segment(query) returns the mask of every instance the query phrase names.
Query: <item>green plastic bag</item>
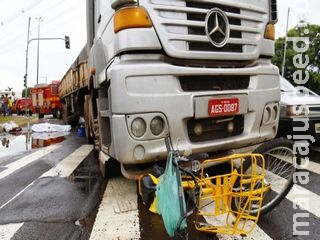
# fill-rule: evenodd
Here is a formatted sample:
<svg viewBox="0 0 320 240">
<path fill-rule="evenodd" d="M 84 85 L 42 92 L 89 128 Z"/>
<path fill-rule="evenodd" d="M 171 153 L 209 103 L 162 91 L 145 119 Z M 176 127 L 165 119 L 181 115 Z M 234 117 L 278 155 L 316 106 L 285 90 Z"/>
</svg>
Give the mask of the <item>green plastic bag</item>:
<svg viewBox="0 0 320 240">
<path fill-rule="evenodd" d="M 158 183 L 156 191 L 157 205 L 157 212 L 161 215 L 167 232 L 170 237 L 174 236 L 177 231 L 181 231 L 187 228 L 187 223 L 185 218 L 186 210 L 186 205 L 183 190 L 181 186 L 181 176 L 177 164 L 177 160 L 173 153 L 169 151 L 166 168 L 164 174 L 160 176 L 159 185 Z"/>
</svg>

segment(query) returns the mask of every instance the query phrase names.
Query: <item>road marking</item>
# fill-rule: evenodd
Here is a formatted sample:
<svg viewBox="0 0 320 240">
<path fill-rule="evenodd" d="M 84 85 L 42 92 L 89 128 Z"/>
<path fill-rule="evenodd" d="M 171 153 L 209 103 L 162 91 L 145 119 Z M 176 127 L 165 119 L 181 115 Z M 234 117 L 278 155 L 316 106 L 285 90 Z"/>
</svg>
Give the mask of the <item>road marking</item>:
<svg viewBox="0 0 320 240">
<path fill-rule="evenodd" d="M 22 223 L 14 223 L 16 224 L 12 224 L 0 225 L 0 239 L 3 240 L 10 240 L 18 230 L 24 224 Z"/>
<path fill-rule="evenodd" d="M 58 164 L 58 165 L 52 168 L 40 176 L 38 179 L 44 177 L 52 177 L 57 176 L 64 177 L 68 177 L 93 149 L 93 145 L 83 145 L 80 147 L 61 161 Z M 1 206 L 0 205 L 0 210 L 3 208 L 19 196 L 29 187 L 34 184 L 37 179 L 36 179 L 19 192 L 16 195 Z"/>
<path fill-rule="evenodd" d="M 58 165 L 44 173 L 38 179 L 44 177 L 52 177 L 56 176 L 63 177 L 69 177 L 72 173 L 86 157 L 93 149 L 93 145 L 83 145 L 80 147 L 61 161 Z M 7 240 L 11 239 L 14 235 L 24 223 L 17 223 L 19 224 L 14 224 L 0 225 L 0 240 Z M 36 182 L 36 179 L 19 192 L 13 197 L 0 207 L 0 211 L 2 209 L 18 197 L 28 188 Z"/>
<path fill-rule="evenodd" d="M 53 145 L 42 149 L 28 155 L 16 161 L 5 166 L 7 169 L 1 172 L 0 173 L 0 179 L 2 179 L 13 173 L 18 170 L 36 161 L 42 157 L 61 147 L 63 145 Z"/>
<path fill-rule="evenodd" d="M 301 186 L 296 184 L 294 184 L 293 188 L 290 190 L 286 197 L 286 198 L 292 202 L 297 204 L 300 208 L 310 212 L 319 218 L 320 218 L 320 210 L 318 207 L 320 199 L 320 196 Z M 281 187 L 284 186 L 287 182 L 288 181 L 279 176 L 270 172 L 268 173 L 272 175 L 272 177 L 276 178 L 276 184 L 272 184 L 271 189 L 278 193 L 282 190 Z M 297 201 L 302 199 L 301 198 L 307 199 L 309 206 L 306 210 L 304 205 Z M 304 194 L 299 194 L 299 193 L 303 193 Z"/>
<path fill-rule="evenodd" d="M 258 225 L 255 225 L 252 232 L 246 236 L 234 235 L 226 235 L 219 233 L 215 234 L 219 239 L 220 240 L 252 240 L 250 239 L 259 240 L 272 240 L 269 235 L 262 230 Z M 227 217 L 228 217 L 228 221 L 229 223 L 234 221 L 236 219 L 231 215 L 227 216 L 227 214 L 223 214 L 223 215 L 214 216 L 214 217 L 202 215 L 205 218 L 206 222 L 213 226 L 225 226 L 227 221 Z M 214 203 L 204 206 L 207 204 L 206 201 L 201 202 L 204 207 L 200 208 L 202 212 L 210 213 L 214 213 L 215 206 Z M 254 223 L 252 222 L 248 222 L 244 228 L 246 230 L 250 229 Z M 208 199 L 208 202 L 211 202 L 212 199 Z"/>
<path fill-rule="evenodd" d="M 64 178 L 70 176 L 72 173 L 79 165 L 89 154 L 93 149 L 93 145 L 83 145 L 80 147 L 75 151 L 66 157 L 63 161 L 59 162 L 56 166 L 48 171 L 39 177 L 47 177 L 58 176 Z"/>
<path fill-rule="evenodd" d="M 121 239 L 140 239 L 140 228 L 138 210 L 138 205 L 137 198 L 138 200 L 136 181 L 128 180 L 122 177 L 113 179 L 109 180 L 102 200 L 98 211 L 90 238 L 90 240 Z"/>
</svg>

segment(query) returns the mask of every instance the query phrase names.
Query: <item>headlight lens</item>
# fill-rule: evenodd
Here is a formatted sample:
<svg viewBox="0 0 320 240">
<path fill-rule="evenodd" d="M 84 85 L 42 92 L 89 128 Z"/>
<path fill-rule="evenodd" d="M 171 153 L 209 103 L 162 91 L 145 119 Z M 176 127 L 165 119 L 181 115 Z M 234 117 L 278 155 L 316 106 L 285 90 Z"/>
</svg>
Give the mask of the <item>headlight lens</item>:
<svg viewBox="0 0 320 240">
<path fill-rule="evenodd" d="M 135 137 L 140 137 L 144 135 L 146 131 L 146 125 L 145 121 L 141 118 L 137 118 L 135 119 L 134 119 L 131 125 L 131 131 Z"/>
<path fill-rule="evenodd" d="M 157 136 L 161 134 L 163 132 L 164 128 L 164 121 L 161 117 L 157 116 L 158 117 L 154 117 L 151 121 L 150 125 L 150 129 L 153 135 Z"/>
<path fill-rule="evenodd" d="M 306 115 L 306 117 L 309 113 L 309 109 L 308 106 L 304 105 L 290 105 L 286 107 L 286 112 L 287 116 L 293 116 Z"/>
</svg>

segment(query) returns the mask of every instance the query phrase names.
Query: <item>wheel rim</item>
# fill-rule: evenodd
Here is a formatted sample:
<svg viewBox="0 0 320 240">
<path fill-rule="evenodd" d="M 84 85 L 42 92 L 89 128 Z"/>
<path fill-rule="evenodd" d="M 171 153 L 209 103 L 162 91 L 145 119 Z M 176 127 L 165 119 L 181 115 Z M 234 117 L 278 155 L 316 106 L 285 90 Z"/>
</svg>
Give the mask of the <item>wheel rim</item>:
<svg viewBox="0 0 320 240">
<path fill-rule="evenodd" d="M 282 197 L 287 194 L 288 189 L 292 183 L 293 179 L 293 175 L 296 170 L 293 164 L 293 160 L 296 156 L 290 148 L 282 146 L 271 149 L 263 154 L 265 161 L 265 178 L 264 186 L 270 185 L 269 190 L 264 193 L 264 197 L 261 209 L 262 211 L 270 207 L 276 203 Z M 259 206 L 253 205 L 250 212 L 254 214 L 258 212 Z M 251 166 L 246 171 L 247 173 L 251 171 Z M 257 164 L 261 166 L 261 161 Z M 245 199 L 242 199 L 242 202 L 245 202 Z"/>
<path fill-rule="evenodd" d="M 284 194 L 286 194 L 286 189 L 288 189 L 289 185 L 292 184 L 293 174 L 296 172 L 293 162 L 295 155 L 291 149 L 287 147 L 280 147 L 272 149 L 264 154 L 265 160 L 265 166 L 266 172 L 265 179 L 267 184 L 270 184 L 271 190 L 265 193 L 263 204 L 263 208 L 266 208 L 272 204 L 280 198 Z M 272 192 L 276 192 L 277 196 L 275 198 Z"/>
</svg>

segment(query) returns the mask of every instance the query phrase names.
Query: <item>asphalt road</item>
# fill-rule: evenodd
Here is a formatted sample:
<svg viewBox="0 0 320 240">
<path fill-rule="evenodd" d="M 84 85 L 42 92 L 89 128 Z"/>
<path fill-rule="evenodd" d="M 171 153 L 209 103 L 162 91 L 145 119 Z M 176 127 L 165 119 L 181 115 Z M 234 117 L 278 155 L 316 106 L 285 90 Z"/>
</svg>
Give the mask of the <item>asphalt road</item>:
<svg viewBox="0 0 320 240">
<path fill-rule="evenodd" d="M 99 173 L 97 157 L 92 151 L 92 146 L 86 145 L 85 140 L 77 136 L 76 132 L 71 132 L 70 134 L 44 148 L 40 145 L 49 145 L 40 139 L 28 142 L 24 135 L 12 138 L 9 147 L 0 146 L 0 239 L 31 240 L 51 240 L 89 239 L 93 240 L 106 239 L 170 239 L 166 233 L 160 216 L 150 213 L 138 197 L 136 183 L 125 180 L 120 177 L 110 179 L 107 185 Z M 320 161 L 319 157 L 320 147 L 314 146 L 309 154 L 310 162 L 307 172 L 309 176 L 309 183 L 303 186 L 308 192 L 309 206 L 308 210 L 295 210 L 293 194 L 289 194 L 287 198 L 270 213 L 260 218 L 258 226 L 252 234 L 246 237 L 232 237 L 221 235 L 209 235 L 195 231 L 192 219 L 188 222 L 188 239 L 319 239 L 320 233 L 320 212 L 319 208 L 320 196 Z M 309 215 L 302 220 L 308 222 L 308 226 L 299 229 L 307 230 L 309 235 L 303 236 L 293 236 L 293 216 L 297 213 L 304 213 Z"/>
</svg>

